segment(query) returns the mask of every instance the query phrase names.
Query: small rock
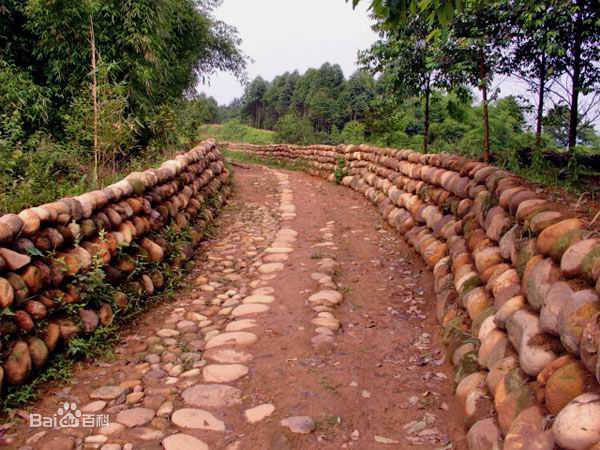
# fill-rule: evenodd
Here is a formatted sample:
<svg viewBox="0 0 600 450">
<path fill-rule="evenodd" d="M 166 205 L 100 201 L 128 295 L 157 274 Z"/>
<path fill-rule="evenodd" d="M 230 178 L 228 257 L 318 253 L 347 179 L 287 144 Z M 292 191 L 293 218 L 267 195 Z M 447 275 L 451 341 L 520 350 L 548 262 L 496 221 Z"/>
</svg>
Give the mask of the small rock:
<svg viewBox="0 0 600 450">
<path fill-rule="evenodd" d="M 186 408 L 180 409 L 173 413 L 171 420 L 176 425 L 183 428 L 202 429 L 216 431 L 225 431 L 225 424 L 209 412 L 201 409 Z"/>
<path fill-rule="evenodd" d="M 162 329 L 157 332 L 157 336 L 164 338 L 170 338 L 175 337 L 180 335 L 180 332 L 176 330 L 166 328 L 168 329 Z"/>
<path fill-rule="evenodd" d="M 66 437 L 56 437 L 54 438 L 43 442 L 39 444 L 39 448 L 46 450 L 74 450 L 76 445 L 74 440 Z"/>
<path fill-rule="evenodd" d="M 98 412 L 102 410 L 106 407 L 107 403 L 106 401 L 101 400 L 97 400 L 81 407 L 80 410 L 84 413 L 93 413 Z"/>
<path fill-rule="evenodd" d="M 293 433 L 302 434 L 308 434 L 313 432 L 316 428 L 315 424 L 311 417 L 307 416 L 294 416 L 281 420 L 280 425 L 289 428 Z"/>
<path fill-rule="evenodd" d="M 85 443 L 88 444 L 97 444 L 101 445 L 107 442 L 108 438 L 107 436 L 101 435 L 93 435 L 85 438 Z"/>
<path fill-rule="evenodd" d="M 210 448 L 204 442 L 197 438 L 192 436 L 180 433 L 168 437 L 162 441 L 162 445 L 165 450 L 207 450 Z"/>
<path fill-rule="evenodd" d="M 167 401 L 162 404 L 158 410 L 156 415 L 159 417 L 168 417 L 172 413 L 173 409 L 174 406 L 172 401 Z"/>
<path fill-rule="evenodd" d="M 146 408 L 134 408 L 122 411 L 117 415 L 116 421 L 130 428 L 135 426 L 139 426 L 144 425 L 148 423 L 154 418 L 155 414 L 153 410 Z"/>
<path fill-rule="evenodd" d="M 126 402 L 131 405 L 131 404 L 135 404 L 141 401 L 143 398 L 145 394 L 142 392 L 133 392 L 135 393 L 128 394 L 127 397 Z"/>
<path fill-rule="evenodd" d="M 101 450 L 121 450 L 122 448 L 120 444 L 116 444 L 115 443 L 111 444 L 106 444 L 101 447 Z"/>
<path fill-rule="evenodd" d="M 247 375 L 249 371 L 248 367 L 240 364 L 230 364 L 222 365 L 212 364 L 205 367 L 202 372 L 204 378 L 206 382 L 224 383 L 234 381 Z"/>
<path fill-rule="evenodd" d="M 275 407 L 271 404 L 263 404 L 253 408 L 247 409 L 244 413 L 246 418 L 250 423 L 254 423 L 258 422 L 271 415 L 275 411 Z"/>
<path fill-rule="evenodd" d="M 137 427 L 128 432 L 131 436 L 144 441 L 157 441 L 163 439 L 165 435 L 162 431 L 144 427 Z"/>
<path fill-rule="evenodd" d="M 242 392 L 238 389 L 230 386 L 218 384 L 197 384 L 183 391 L 182 396 L 185 403 L 191 406 L 200 407 L 220 407 L 233 406 L 241 403 L 241 398 Z"/>
<path fill-rule="evenodd" d="M 126 392 L 130 390 L 119 386 L 104 386 L 93 391 L 90 395 L 90 399 L 107 400 L 113 400 L 117 398 L 126 393 Z"/>
<path fill-rule="evenodd" d="M 98 433 L 102 435 L 109 436 L 117 434 L 123 431 L 125 427 L 119 423 L 113 422 L 111 423 L 110 423 L 106 426 L 98 429 Z"/>
</svg>

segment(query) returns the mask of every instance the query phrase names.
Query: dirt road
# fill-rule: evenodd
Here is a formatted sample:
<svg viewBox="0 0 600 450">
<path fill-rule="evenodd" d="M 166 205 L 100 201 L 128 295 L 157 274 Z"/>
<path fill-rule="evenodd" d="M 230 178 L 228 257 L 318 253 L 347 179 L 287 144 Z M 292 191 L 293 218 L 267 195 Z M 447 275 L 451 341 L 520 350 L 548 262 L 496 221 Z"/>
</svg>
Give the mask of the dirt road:
<svg viewBox="0 0 600 450">
<path fill-rule="evenodd" d="M 344 448 L 367 449 L 465 449 L 463 426 L 452 392 L 452 371 L 445 358 L 435 317 L 432 277 L 418 257 L 360 194 L 301 173 L 252 166 L 248 169 L 236 168 L 236 192 L 218 220 L 216 236 L 201 246 L 186 288 L 173 301 L 148 312 L 124 336 L 114 358 L 81 365 L 68 386 L 53 387 L 31 411 L 46 417 L 75 407 L 82 417 L 102 417 L 109 425 L 60 428 L 32 428 L 25 419 L 10 430 L 14 448 L 58 449 L 99 448 L 104 450 L 147 449 L 315 449 Z"/>
</svg>

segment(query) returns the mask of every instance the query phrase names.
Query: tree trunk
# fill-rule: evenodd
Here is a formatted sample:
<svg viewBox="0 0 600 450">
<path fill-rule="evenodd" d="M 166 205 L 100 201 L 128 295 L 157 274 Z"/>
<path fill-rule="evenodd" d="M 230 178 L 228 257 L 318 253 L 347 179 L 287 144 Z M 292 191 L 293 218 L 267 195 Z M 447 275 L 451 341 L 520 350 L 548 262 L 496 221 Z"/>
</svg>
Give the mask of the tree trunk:
<svg viewBox="0 0 600 450">
<path fill-rule="evenodd" d="M 539 70 L 539 82 L 538 105 L 536 121 L 535 144 L 536 149 L 540 150 L 541 146 L 542 125 L 544 108 L 545 87 L 546 79 L 546 55 L 547 54 L 543 53 L 540 61 Z"/>
<path fill-rule="evenodd" d="M 98 186 L 99 178 L 99 168 L 100 158 L 98 144 L 98 115 L 97 92 L 96 54 L 95 39 L 93 20 L 92 16 L 90 14 L 90 32 L 91 54 L 92 78 L 92 84 L 91 88 L 92 94 L 93 118 L 93 142 L 94 164 L 94 181 L 97 187 Z"/>
<path fill-rule="evenodd" d="M 568 143 L 569 151 L 573 150 L 577 142 L 578 114 L 578 99 L 580 87 L 581 64 L 581 60 L 583 24 L 583 1 L 579 0 L 577 4 L 579 8 L 575 21 L 573 44 L 573 60 L 571 98 Z"/>
<path fill-rule="evenodd" d="M 488 99 L 487 70 L 485 63 L 485 57 L 482 49 L 480 49 L 480 88 L 482 92 L 483 120 L 483 156 L 484 162 L 488 163 L 490 160 L 490 147 L 489 124 Z"/>
<path fill-rule="evenodd" d="M 424 132 L 423 149 L 424 153 L 427 153 L 429 144 L 429 138 L 430 116 L 430 94 L 431 96 L 430 81 L 431 78 L 429 74 L 427 81 L 425 93 L 425 101 L 424 124 Z"/>
</svg>

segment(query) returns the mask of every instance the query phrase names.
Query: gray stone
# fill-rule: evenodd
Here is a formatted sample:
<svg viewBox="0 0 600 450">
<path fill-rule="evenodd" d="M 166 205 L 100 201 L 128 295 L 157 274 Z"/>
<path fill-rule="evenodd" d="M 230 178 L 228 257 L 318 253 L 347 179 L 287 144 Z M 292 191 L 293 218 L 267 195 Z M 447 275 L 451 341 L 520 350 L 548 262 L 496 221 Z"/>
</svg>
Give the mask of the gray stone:
<svg viewBox="0 0 600 450">
<path fill-rule="evenodd" d="M 241 390 L 230 386 L 218 384 L 197 384 L 185 390 L 182 394 L 183 399 L 186 404 L 197 407 L 222 407 L 233 406 L 241 403 Z"/>
<path fill-rule="evenodd" d="M 210 448 L 204 442 L 197 438 L 193 436 L 188 435 L 180 433 L 168 437 L 163 439 L 162 444 L 164 450 L 207 450 Z"/>
<path fill-rule="evenodd" d="M 315 424 L 311 417 L 307 416 L 294 416 L 281 420 L 280 425 L 289 428 L 293 432 L 299 434 L 308 434 L 313 432 L 316 428 Z"/>
<path fill-rule="evenodd" d="M 154 417 L 156 413 L 152 410 L 147 408 L 143 408 L 133 408 L 126 410 L 120 412 L 117 416 L 116 421 L 130 428 L 132 427 L 144 425 L 150 422 Z"/>
<path fill-rule="evenodd" d="M 105 400 L 113 400 L 126 393 L 130 390 L 119 386 L 103 386 L 93 391 L 90 395 L 90 399 Z"/>
</svg>

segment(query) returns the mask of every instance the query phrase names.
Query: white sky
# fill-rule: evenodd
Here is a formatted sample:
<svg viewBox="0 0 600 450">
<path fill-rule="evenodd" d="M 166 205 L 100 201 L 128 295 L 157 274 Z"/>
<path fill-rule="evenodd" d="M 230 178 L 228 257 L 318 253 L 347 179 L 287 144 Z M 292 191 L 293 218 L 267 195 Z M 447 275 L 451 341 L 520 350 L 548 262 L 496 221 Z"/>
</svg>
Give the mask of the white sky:
<svg viewBox="0 0 600 450">
<path fill-rule="evenodd" d="M 237 28 L 243 41 L 242 49 L 253 61 L 248 64 L 248 74 L 250 80 L 259 75 L 270 81 L 277 75 L 298 69 L 302 73 L 311 67 L 318 67 L 327 61 L 339 64 L 348 78 L 356 69 L 357 50 L 367 49 L 376 39 L 376 35 L 370 28 L 371 22 L 366 11 L 367 2 L 353 10 L 351 4 L 341 0 L 225 0 L 223 5 L 214 12 L 216 17 Z M 199 86 L 198 90 L 214 97 L 221 104 L 226 104 L 243 93 L 243 86 L 232 76 L 226 73 L 219 73 L 211 78 L 208 85 Z"/>
</svg>

